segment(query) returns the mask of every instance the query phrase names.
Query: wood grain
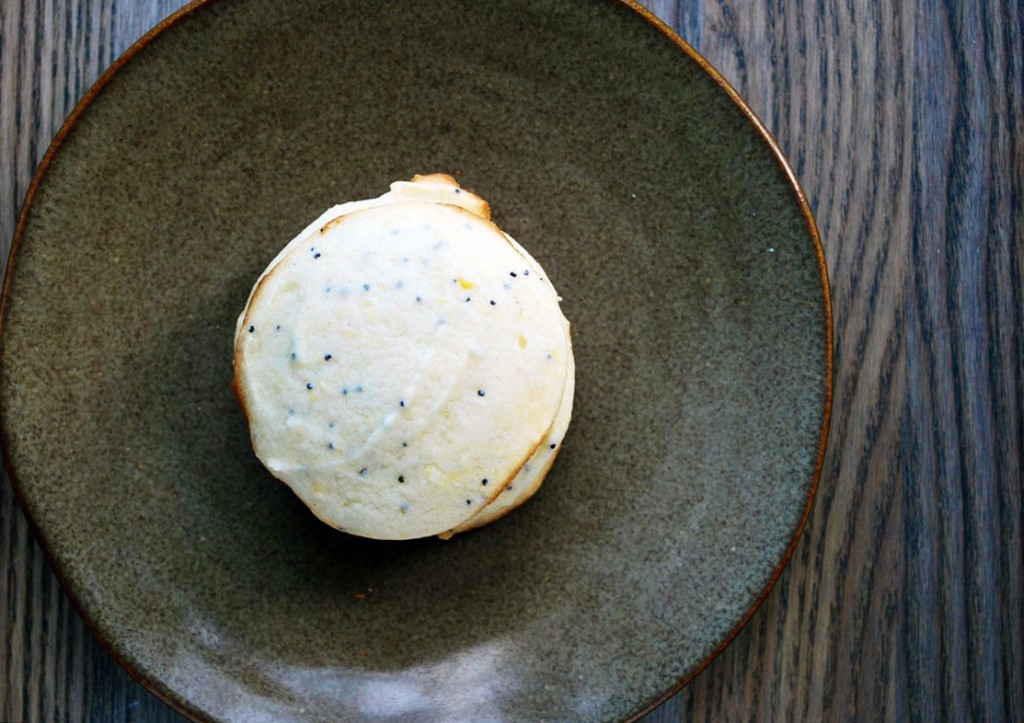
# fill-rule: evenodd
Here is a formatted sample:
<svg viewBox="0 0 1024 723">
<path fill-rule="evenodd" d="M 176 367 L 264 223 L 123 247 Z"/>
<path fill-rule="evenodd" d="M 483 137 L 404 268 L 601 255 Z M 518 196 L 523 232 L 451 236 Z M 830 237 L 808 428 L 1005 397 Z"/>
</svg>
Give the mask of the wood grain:
<svg viewBox="0 0 1024 723">
<path fill-rule="evenodd" d="M 682 720 L 1024 720 L 1024 216 L 1024 10 L 1018 1 L 873 3 L 867 0 L 821 3 L 802 0 L 650 0 L 646 2 L 728 78 L 774 134 L 802 181 L 819 224 L 832 280 L 836 344 L 835 397 L 829 447 L 819 496 L 795 557 L 760 611 L 729 648 L 684 691 L 644 719 L 648 723 Z M 4 483 L 0 498 L 0 720 L 172 721 L 181 719 L 131 680 L 96 643 L 63 595 Z M 17 213 L 36 165 L 77 98 L 117 55 L 182 1 L 76 0 L 5 0 L 0 6 L 0 243 L 6 258 Z"/>
</svg>

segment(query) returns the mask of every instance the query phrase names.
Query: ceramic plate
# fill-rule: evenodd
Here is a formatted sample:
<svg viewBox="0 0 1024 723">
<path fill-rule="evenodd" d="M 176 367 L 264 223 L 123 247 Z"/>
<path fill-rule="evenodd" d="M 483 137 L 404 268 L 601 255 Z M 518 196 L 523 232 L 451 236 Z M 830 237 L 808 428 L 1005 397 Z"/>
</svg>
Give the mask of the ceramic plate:
<svg viewBox="0 0 1024 723">
<path fill-rule="evenodd" d="M 4 454 L 20 500 L 68 593 L 112 654 L 157 694 L 194 718 L 234 720 L 613 720 L 639 715 L 670 695 L 720 651 L 762 600 L 787 559 L 806 518 L 819 472 L 830 397 L 831 344 L 827 281 L 818 237 L 802 194 L 774 144 L 732 92 L 688 47 L 637 9 L 613 0 L 381 3 L 374 0 L 219 0 L 189 7 L 142 40 L 87 94 L 41 167 L 21 220 L 4 297 L 2 403 Z M 231 387 L 232 327 L 256 276 L 286 241 L 327 207 L 339 201 L 379 195 L 391 181 L 428 171 L 447 171 L 491 202 L 497 222 L 533 252 L 555 282 L 572 325 L 578 370 L 574 419 L 559 459 L 539 496 L 498 524 L 453 539 L 390 543 L 352 538 L 323 526 L 254 459 Z"/>
</svg>

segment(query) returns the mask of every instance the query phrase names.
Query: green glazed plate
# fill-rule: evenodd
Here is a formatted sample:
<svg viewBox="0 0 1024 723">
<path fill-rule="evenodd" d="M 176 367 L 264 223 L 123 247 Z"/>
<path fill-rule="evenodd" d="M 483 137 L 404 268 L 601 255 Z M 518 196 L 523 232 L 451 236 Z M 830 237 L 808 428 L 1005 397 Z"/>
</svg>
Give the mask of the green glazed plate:
<svg viewBox="0 0 1024 723">
<path fill-rule="evenodd" d="M 555 1 L 218 0 L 189 6 L 141 40 L 87 94 L 47 155 L 26 202 L 4 291 L 0 402 L 5 460 L 21 503 L 61 580 L 94 632 L 125 667 L 171 705 L 200 720 L 600 720 L 637 717 L 683 686 L 733 638 L 776 581 L 806 520 L 819 476 L 830 402 L 832 346 L 827 277 L 820 244 L 805 198 L 774 143 L 735 94 L 690 48 L 639 8 L 613 0 Z M 392 181 L 435 170 L 449 173 L 491 202 L 496 221 L 538 257 L 561 293 L 573 330 L 577 367 L 575 414 L 561 454 L 538 497 L 495 525 L 452 539 L 386 543 L 353 538 L 324 527 L 254 459 L 231 387 L 232 328 L 255 278 L 283 244 L 331 204 L 381 194 Z"/>
</svg>

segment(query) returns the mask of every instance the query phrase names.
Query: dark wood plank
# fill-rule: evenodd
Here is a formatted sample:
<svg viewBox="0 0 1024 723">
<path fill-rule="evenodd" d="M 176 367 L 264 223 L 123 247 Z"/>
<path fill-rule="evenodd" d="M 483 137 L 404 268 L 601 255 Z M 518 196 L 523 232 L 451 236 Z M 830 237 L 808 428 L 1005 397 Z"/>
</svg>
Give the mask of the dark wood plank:
<svg viewBox="0 0 1024 723">
<path fill-rule="evenodd" d="M 837 355 L 833 425 L 819 498 L 795 558 L 760 612 L 725 653 L 683 692 L 644 719 L 650 723 L 677 720 L 1024 720 L 1024 275 L 1024 11 L 1015 0 L 905 3 L 700 0 L 649 0 L 651 6 L 711 61 L 743 94 L 792 160 L 818 219 L 832 278 Z M 131 680 L 91 637 L 59 588 L 4 484 L 0 497 L 0 720 L 172 721 L 180 718 Z M 0 244 L 6 257 L 16 214 L 38 160 L 77 98 L 125 47 L 183 1 L 73 0 L 10 0 L 0 5 Z"/>
<path fill-rule="evenodd" d="M 884 4 L 704 3 L 693 11 L 705 28 L 696 44 L 744 93 L 795 164 L 818 218 L 833 280 L 837 353 L 834 418 L 821 493 L 796 558 L 752 626 L 681 696 L 685 719 L 709 720 L 1024 720 L 1022 540 L 1022 285 L 1022 128 L 1021 5 L 1013 2 Z"/>
</svg>

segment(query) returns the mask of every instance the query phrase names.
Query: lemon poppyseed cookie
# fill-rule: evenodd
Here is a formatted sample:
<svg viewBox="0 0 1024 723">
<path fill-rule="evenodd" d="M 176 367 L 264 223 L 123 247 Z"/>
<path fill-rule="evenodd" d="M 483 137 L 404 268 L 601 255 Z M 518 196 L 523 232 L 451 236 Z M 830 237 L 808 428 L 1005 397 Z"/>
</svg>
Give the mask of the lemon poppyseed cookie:
<svg viewBox="0 0 1024 723">
<path fill-rule="evenodd" d="M 313 222 L 279 253 L 258 279 L 237 324 L 234 350 L 235 392 L 248 420 L 253 450 L 268 470 L 287 484 L 322 521 L 348 533 L 378 539 L 410 539 L 433 535 L 446 536 L 492 522 L 531 496 L 540 485 L 560 447 L 571 416 L 574 368 L 568 323 L 559 309 L 559 297 L 541 267 L 520 245 L 491 222 L 488 204 L 444 175 L 436 174 L 396 183 L 382 197 L 335 206 Z"/>
</svg>

